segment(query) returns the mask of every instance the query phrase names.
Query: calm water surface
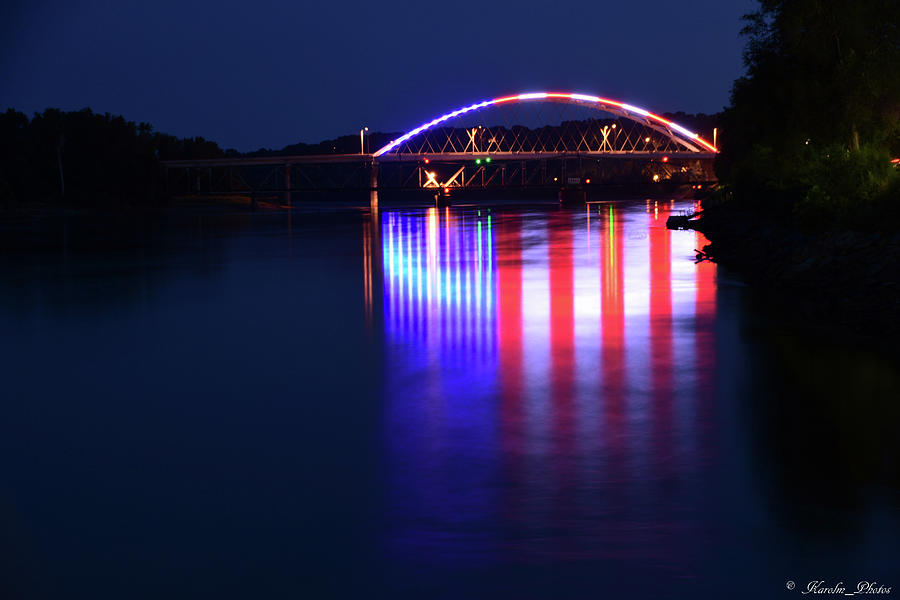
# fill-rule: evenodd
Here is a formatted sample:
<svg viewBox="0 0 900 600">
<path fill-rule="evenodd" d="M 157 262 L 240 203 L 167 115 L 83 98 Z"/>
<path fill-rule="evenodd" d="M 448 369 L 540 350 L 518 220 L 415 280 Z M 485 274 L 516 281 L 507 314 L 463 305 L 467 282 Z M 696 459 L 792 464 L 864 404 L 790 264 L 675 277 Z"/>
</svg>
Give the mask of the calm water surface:
<svg viewBox="0 0 900 600">
<path fill-rule="evenodd" d="M 116 224 L 118 233 L 101 242 L 78 220 L 53 227 L 68 248 L 36 254 L 0 255 L 0 533 L 0 596 L 14 598 L 378 597 L 443 598 L 792 598 L 787 583 L 876 581 L 900 591 L 900 454 L 896 432 L 900 378 L 896 364 L 853 348 L 833 347 L 782 331 L 734 277 L 693 257 L 705 242 L 697 232 L 665 230 L 666 216 L 692 207 L 684 201 L 594 203 L 580 209 L 489 207 L 263 214 L 188 211 L 138 228 Z"/>
</svg>

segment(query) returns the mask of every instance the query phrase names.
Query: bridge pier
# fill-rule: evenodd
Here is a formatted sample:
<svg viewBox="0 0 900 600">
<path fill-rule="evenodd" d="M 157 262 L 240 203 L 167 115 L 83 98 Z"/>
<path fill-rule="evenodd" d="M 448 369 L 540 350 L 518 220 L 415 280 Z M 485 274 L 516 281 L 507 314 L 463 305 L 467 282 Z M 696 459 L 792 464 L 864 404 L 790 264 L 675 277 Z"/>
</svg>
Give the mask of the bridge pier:
<svg viewBox="0 0 900 600">
<path fill-rule="evenodd" d="M 377 190 L 378 186 L 378 165 L 376 162 L 372 161 L 369 168 L 369 187 L 373 190 Z"/>
<path fill-rule="evenodd" d="M 370 208 L 373 214 L 377 214 L 378 208 L 378 166 L 376 162 L 372 161 L 369 165 L 369 172 Z"/>
<path fill-rule="evenodd" d="M 284 201 L 285 205 L 290 206 L 292 205 L 291 184 L 291 164 L 285 164 L 284 167 Z"/>
</svg>

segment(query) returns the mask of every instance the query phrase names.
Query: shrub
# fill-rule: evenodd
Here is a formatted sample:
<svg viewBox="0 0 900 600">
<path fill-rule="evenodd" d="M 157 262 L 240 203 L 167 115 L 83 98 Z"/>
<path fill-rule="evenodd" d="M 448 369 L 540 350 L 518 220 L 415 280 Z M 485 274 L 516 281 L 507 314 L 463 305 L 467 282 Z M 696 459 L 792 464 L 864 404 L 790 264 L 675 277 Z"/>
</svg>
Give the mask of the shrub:
<svg viewBox="0 0 900 600">
<path fill-rule="evenodd" d="M 893 216 L 896 211 L 895 204 L 900 193 L 900 173 L 890 162 L 890 156 L 885 148 L 876 146 L 864 146 L 853 152 L 839 146 L 825 147 L 810 158 L 809 163 L 802 169 L 807 187 L 802 199 L 795 207 L 794 213 L 799 225 L 818 228 L 836 226 L 870 229 L 877 228 L 894 227 Z"/>
</svg>

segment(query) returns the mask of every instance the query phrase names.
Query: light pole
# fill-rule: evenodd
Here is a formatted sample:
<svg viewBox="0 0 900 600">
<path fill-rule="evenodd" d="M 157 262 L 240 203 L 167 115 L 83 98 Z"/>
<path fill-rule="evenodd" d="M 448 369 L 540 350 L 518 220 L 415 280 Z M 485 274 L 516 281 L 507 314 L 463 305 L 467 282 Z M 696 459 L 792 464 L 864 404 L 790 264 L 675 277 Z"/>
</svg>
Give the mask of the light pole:
<svg viewBox="0 0 900 600">
<path fill-rule="evenodd" d="M 364 132 L 367 132 L 369 128 L 365 127 L 360 130 L 360 134 L 361 154 L 365 154 L 364 145 Z"/>
</svg>

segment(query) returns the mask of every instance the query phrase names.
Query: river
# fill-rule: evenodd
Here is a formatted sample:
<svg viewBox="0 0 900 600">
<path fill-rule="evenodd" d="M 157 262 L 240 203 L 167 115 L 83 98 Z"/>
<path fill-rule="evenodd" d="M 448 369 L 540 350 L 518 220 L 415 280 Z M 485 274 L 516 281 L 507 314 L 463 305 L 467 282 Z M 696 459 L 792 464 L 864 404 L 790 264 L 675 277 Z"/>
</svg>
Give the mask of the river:
<svg viewBox="0 0 900 600">
<path fill-rule="evenodd" d="M 740 279 L 694 256 L 705 242 L 697 232 L 666 230 L 665 217 L 694 209 L 689 201 L 642 200 L 594 203 L 578 208 L 507 205 L 253 212 L 189 208 L 138 226 L 116 223 L 109 240 L 75 218 L 49 226 L 64 245 L 51 251 L 0 254 L 0 369 L 4 393 L 0 409 L 0 595 L 12 598 L 380 597 L 441 598 L 771 598 L 796 596 L 813 580 L 855 589 L 861 580 L 900 588 L 900 446 L 896 432 L 900 378 L 896 363 L 864 350 L 807 339 L 774 322 Z"/>
</svg>

